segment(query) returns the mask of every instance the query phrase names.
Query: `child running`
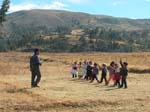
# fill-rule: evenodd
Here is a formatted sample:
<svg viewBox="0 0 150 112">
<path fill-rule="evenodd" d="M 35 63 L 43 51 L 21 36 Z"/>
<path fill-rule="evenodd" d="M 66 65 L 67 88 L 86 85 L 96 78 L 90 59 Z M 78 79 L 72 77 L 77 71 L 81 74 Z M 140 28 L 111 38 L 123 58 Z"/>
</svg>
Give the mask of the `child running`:
<svg viewBox="0 0 150 112">
<path fill-rule="evenodd" d="M 98 73 L 99 75 L 99 69 L 97 63 L 94 63 L 94 66 L 92 70 L 92 74 L 91 77 L 92 75 L 90 83 L 91 81 L 91 84 L 94 80 L 95 78 L 99 84 Z"/>
<path fill-rule="evenodd" d="M 101 79 L 100 83 L 104 82 L 102 81 L 105 80 L 105 85 L 109 84 L 108 83 L 107 80 L 106 76 L 107 78 L 107 68 L 106 64 L 102 64 L 102 70 Z"/>
</svg>

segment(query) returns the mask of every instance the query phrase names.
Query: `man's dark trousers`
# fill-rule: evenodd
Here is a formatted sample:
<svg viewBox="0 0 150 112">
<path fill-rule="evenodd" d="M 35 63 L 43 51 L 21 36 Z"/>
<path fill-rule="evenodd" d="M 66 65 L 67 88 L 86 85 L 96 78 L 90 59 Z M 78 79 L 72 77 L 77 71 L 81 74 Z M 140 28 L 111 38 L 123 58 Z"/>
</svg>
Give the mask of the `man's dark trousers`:
<svg viewBox="0 0 150 112">
<path fill-rule="evenodd" d="M 41 79 L 41 75 L 40 71 L 31 71 L 32 74 L 31 79 L 31 85 L 32 87 L 37 86 Z"/>
</svg>

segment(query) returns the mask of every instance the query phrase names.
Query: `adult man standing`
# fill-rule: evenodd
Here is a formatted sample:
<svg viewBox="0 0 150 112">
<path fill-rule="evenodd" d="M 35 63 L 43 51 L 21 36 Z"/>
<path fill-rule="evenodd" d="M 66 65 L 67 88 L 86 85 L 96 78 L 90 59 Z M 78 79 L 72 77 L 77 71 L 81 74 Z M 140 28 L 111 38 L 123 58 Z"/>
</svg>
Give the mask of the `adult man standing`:
<svg viewBox="0 0 150 112">
<path fill-rule="evenodd" d="M 40 50 L 39 49 L 35 49 L 34 51 L 34 55 L 30 58 L 30 63 L 31 77 L 31 86 L 32 88 L 37 87 L 39 87 L 38 84 L 40 82 L 41 78 L 40 66 L 42 65 L 40 59 L 39 58 Z"/>
</svg>

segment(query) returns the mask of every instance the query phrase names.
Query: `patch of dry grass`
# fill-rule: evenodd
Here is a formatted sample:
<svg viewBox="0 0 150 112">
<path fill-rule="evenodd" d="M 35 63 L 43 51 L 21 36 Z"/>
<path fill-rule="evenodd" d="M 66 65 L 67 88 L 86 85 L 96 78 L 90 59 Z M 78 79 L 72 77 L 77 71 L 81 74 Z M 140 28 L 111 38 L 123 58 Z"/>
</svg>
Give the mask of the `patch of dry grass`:
<svg viewBox="0 0 150 112">
<path fill-rule="evenodd" d="M 124 60 L 129 62 L 129 67 L 137 68 L 142 70 L 146 68 L 148 69 L 148 62 L 150 59 L 147 58 L 150 54 L 150 53 L 137 53 L 129 54 L 121 53 L 123 54 L 105 53 L 96 53 L 88 54 L 84 53 L 80 54 L 40 54 L 43 61 L 43 66 L 41 67 L 42 73 L 42 80 L 40 84 L 41 86 L 40 88 L 30 89 L 30 74 L 28 61 L 31 54 L 27 53 L 19 53 L 14 52 L 10 53 L 0 53 L 0 106 L 0 112 L 28 112 L 26 111 L 34 112 L 38 111 L 55 112 L 108 112 L 150 112 L 150 84 L 149 82 L 150 78 L 149 74 L 136 74 L 130 73 L 128 78 L 129 86 L 128 90 L 113 88 L 108 86 L 104 86 L 103 84 L 91 83 L 84 81 L 76 79 L 71 79 L 69 74 L 70 68 L 70 63 L 74 61 L 80 61 L 84 59 L 90 59 L 100 64 L 104 63 L 108 63 L 113 60 L 115 61 L 119 61 L 120 57 Z M 147 60 L 147 64 L 143 64 L 145 59 L 142 57 L 146 57 Z M 114 57 L 119 56 L 116 58 Z"/>
</svg>

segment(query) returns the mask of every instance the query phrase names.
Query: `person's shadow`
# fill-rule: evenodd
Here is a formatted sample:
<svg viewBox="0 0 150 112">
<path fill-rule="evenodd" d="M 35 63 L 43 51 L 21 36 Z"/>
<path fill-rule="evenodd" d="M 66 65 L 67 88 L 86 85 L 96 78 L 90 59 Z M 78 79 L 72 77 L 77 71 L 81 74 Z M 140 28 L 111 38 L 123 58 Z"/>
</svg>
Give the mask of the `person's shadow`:
<svg viewBox="0 0 150 112">
<path fill-rule="evenodd" d="M 110 91 L 120 89 L 118 88 L 114 88 L 116 87 L 112 88 L 105 89 L 105 91 Z"/>
</svg>

